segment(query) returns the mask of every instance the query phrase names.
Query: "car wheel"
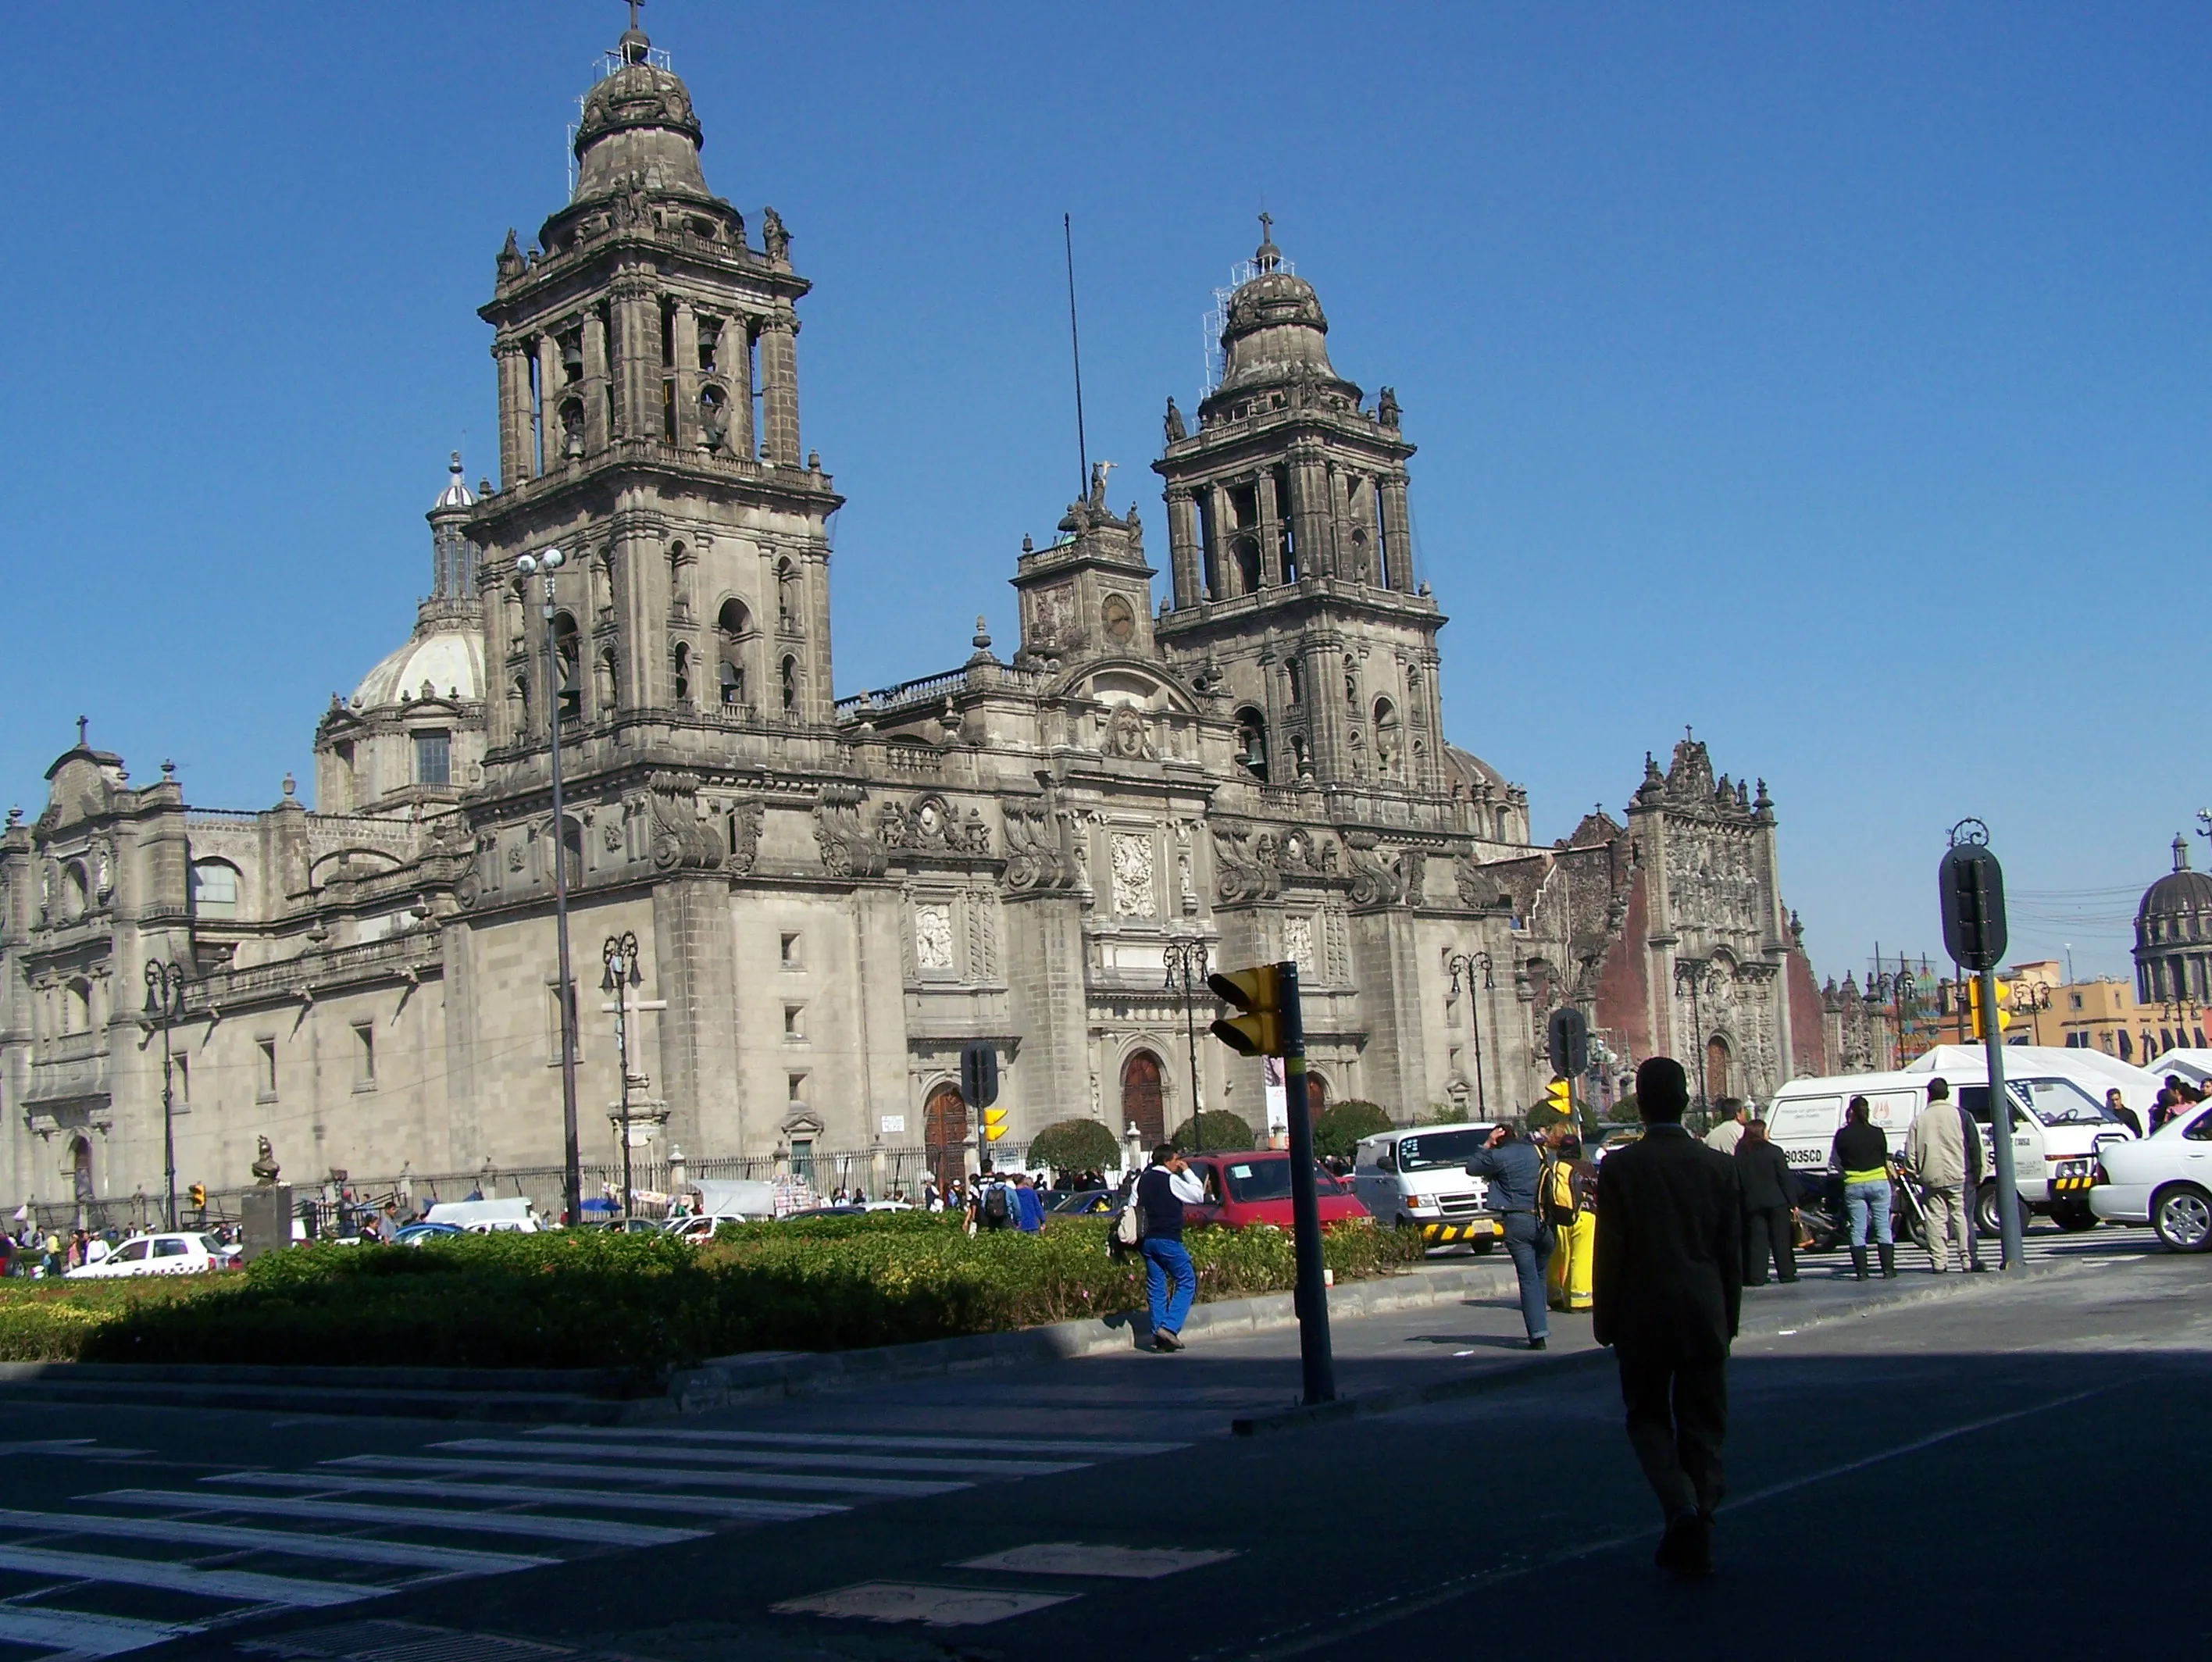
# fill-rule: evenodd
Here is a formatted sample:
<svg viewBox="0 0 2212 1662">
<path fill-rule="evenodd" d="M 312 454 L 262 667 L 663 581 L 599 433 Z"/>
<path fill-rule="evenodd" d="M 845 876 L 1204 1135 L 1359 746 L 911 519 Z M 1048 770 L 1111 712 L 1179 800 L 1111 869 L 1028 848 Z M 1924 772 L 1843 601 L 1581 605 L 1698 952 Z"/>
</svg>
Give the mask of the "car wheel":
<svg viewBox="0 0 2212 1662">
<path fill-rule="evenodd" d="M 1998 1204 L 1996 1184 L 1988 1181 L 1981 1186 L 1977 1195 L 1975 1223 L 1978 1234 L 1991 1240 L 1996 1240 L 2002 1233 L 2002 1224 Z M 2030 1210 L 2027 1203 L 2016 1198 L 2021 1229 L 2025 1235 L 2030 1223 Z"/>
<path fill-rule="evenodd" d="M 2197 1253 L 2212 1246 L 2212 1196 L 2192 1184 L 2177 1184 L 2160 1192 L 2154 1198 L 2150 1209 L 2152 1226 L 2163 1244 L 2174 1252 Z"/>
<path fill-rule="evenodd" d="M 2070 1233 L 2081 1233 L 2096 1228 L 2100 1220 L 2086 1204 L 2075 1203 L 2052 1208 L 2050 1216 L 2059 1228 Z"/>
</svg>

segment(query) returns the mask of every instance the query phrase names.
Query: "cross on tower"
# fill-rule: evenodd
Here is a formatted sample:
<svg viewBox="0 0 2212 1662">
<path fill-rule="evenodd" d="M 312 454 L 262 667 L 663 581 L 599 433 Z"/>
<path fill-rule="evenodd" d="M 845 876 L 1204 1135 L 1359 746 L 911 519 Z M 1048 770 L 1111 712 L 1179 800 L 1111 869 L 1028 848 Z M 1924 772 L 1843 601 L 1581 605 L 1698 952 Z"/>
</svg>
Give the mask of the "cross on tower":
<svg viewBox="0 0 2212 1662">
<path fill-rule="evenodd" d="M 629 29 L 634 32 L 639 30 L 639 19 L 638 15 L 639 7 L 645 0 L 628 0 L 629 14 Z"/>
</svg>

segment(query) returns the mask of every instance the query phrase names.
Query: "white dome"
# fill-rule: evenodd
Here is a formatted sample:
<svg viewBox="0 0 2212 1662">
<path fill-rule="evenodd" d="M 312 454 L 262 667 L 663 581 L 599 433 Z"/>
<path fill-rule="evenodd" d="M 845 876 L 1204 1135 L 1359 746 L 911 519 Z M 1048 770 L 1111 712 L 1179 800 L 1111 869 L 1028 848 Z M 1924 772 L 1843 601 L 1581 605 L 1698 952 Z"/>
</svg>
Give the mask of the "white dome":
<svg viewBox="0 0 2212 1662">
<path fill-rule="evenodd" d="M 449 628 L 419 629 L 409 641 L 380 662 L 362 681 L 349 701 L 355 709 L 371 709 L 422 697 L 426 682 L 436 697 L 472 702 L 483 700 L 484 682 L 483 649 L 480 635 L 471 628 Z"/>
<path fill-rule="evenodd" d="M 463 477 L 460 453 L 457 451 L 450 453 L 448 482 L 434 502 L 433 512 L 458 508 L 466 508 L 474 506 L 477 499 L 465 484 Z"/>
</svg>

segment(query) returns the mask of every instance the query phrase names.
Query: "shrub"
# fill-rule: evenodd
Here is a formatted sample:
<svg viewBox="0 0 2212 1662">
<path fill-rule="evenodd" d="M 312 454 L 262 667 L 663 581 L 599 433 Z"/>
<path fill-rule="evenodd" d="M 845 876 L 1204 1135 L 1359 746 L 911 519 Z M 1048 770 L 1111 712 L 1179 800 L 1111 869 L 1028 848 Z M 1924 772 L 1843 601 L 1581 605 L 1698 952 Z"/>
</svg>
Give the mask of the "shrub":
<svg viewBox="0 0 2212 1662">
<path fill-rule="evenodd" d="M 1613 1105 L 1606 1117 L 1608 1121 L 1626 1124 L 1637 1123 L 1640 1119 L 1640 1112 L 1635 1094 L 1632 1091 L 1622 1095 Z"/>
<path fill-rule="evenodd" d="M 1378 1104 L 1357 1099 L 1349 1099 L 1328 1106 L 1314 1123 L 1315 1153 L 1319 1156 L 1349 1159 L 1361 1138 L 1393 1129 L 1393 1119 Z"/>
<path fill-rule="evenodd" d="M 1028 1159 L 1031 1167 L 1076 1171 L 1115 1168 L 1121 1164 L 1122 1154 L 1119 1141 L 1103 1124 L 1088 1119 L 1070 1119 L 1047 1126 L 1036 1135 L 1029 1146 Z"/>
<path fill-rule="evenodd" d="M 1237 1113 L 1222 1110 L 1207 1110 L 1194 1119 L 1184 1121 L 1169 1140 L 1175 1148 L 1186 1150 L 1196 1149 L 1202 1144 L 1205 1149 L 1218 1150 L 1246 1150 L 1260 1146 L 1260 1140 L 1250 1124 Z"/>
<path fill-rule="evenodd" d="M 1109 1254 L 1105 1221 L 1068 1220 L 1035 1237 L 1012 1231 L 966 1235 L 958 1216 L 913 1212 L 726 1227 L 698 1248 L 661 1237 L 590 1233 L 461 1237 L 413 1248 L 304 1246 L 264 1255 L 242 1273 L 90 1283 L 16 1283 L 0 1287 L 0 1358 L 248 1364 L 406 1363 L 472 1367 L 624 1368 L 648 1375 L 718 1356 L 765 1349 L 829 1350 L 977 1333 L 1136 1309 L 1144 1302 L 1141 1264 Z M 1188 1238 L 1204 1300 L 1286 1289 L 1296 1279 L 1291 1237 L 1283 1231 L 1194 1229 Z M 1419 1258 L 1419 1238 L 1358 1224 L 1328 1232 L 1325 1259 L 1346 1280 L 1393 1272 Z"/>
</svg>

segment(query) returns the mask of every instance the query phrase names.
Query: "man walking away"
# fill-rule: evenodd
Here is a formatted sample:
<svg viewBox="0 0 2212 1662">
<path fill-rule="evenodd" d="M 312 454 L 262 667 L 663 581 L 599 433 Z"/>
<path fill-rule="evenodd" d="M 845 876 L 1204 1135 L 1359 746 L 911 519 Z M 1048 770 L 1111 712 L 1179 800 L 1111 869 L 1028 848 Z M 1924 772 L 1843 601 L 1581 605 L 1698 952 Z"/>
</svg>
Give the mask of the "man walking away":
<svg viewBox="0 0 2212 1662">
<path fill-rule="evenodd" d="M 993 1232 L 1012 1228 L 1016 1225 L 1018 1203 L 1011 1186 L 994 1176 L 989 1161 L 982 1162 L 968 1206 L 969 1232 L 983 1231 Z"/>
<path fill-rule="evenodd" d="M 1767 1122 L 1755 1118 L 1747 1121 L 1735 1152 L 1742 1199 L 1745 1235 L 1745 1286 L 1761 1286 L 1767 1282 L 1770 1253 L 1778 1283 L 1795 1283 L 1796 1180 L 1783 1151 L 1769 1139 Z"/>
<path fill-rule="evenodd" d="M 1596 1246 L 1594 1331 L 1597 1342 L 1614 1348 L 1620 1374 L 1628 1437 L 1666 1517 L 1666 1530 L 1654 1558 L 1656 1566 L 1687 1578 L 1711 1574 L 1712 1514 L 1724 1492 L 1723 1453 L 1726 1430 L 1726 1362 L 1741 1313 L 1741 1192 L 1734 1161 L 1699 1144 L 1680 1124 L 1689 1099 L 1686 1077 L 1678 1061 L 1655 1056 L 1637 1071 L 1637 1101 L 1646 1127 L 1642 1139 L 1610 1156 L 1599 1167 L 1598 1212 L 1604 1222 Z"/>
<path fill-rule="evenodd" d="M 1744 1136 L 1750 1106 L 1740 1099 L 1722 1098 L 1715 1105 L 1722 1117 L 1704 1138 L 1706 1146 L 1723 1154 L 1733 1156 Z"/>
<path fill-rule="evenodd" d="M 1487 1209 L 1501 1216 L 1505 1245 L 1515 1265 L 1528 1350 L 1543 1350 L 1548 1344 L 1548 1318 L 1545 1273 L 1547 1254 L 1538 1251 L 1541 1228 L 1537 1209 L 1542 1159 L 1535 1146 L 1507 1125 L 1494 1128 L 1486 1143 L 1466 1165 L 1468 1174 L 1487 1180 Z"/>
<path fill-rule="evenodd" d="M 1042 1232 L 1046 1215 L 1042 1201 L 1030 1174 L 1018 1174 L 1014 1198 L 1018 1206 L 1017 1226 L 1023 1233 L 1036 1234 Z"/>
<path fill-rule="evenodd" d="M 1179 1335 L 1195 1294 L 1195 1274 L 1182 1241 L 1183 1206 L 1205 1200 L 1203 1180 L 1189 1170 L 1181 1151 L 1164 1143 L 1154 1149 L 1151 1166 L 1139 1176 L 1131 1202 L 1139 1208 L 1140 1228 L 1139 1248 L 1146 1261 L 1152 1348 L 1162 1352 L 1185 1349 Z"/>
<path fill-rule="evenodd" d="M 1956 1240 L 1962 1270 L 1966 1266 L 1966 1216 L 1961 1197 L 1966 1170 L 1965 1141 L 1960 1115 L 1950 1101 L 1948 1082 L 1938 1077 L 1929 1084 L 1926 1105 L 1910 1127 L 1905 1149 L 1905 1164 L 1919 1177 L 1926 1219 L 1927 1246 L 1933 1260 L 1933 1272 L 1940 1274 L 1948 1271 L 1951 1245 Z"/>
</svg>

